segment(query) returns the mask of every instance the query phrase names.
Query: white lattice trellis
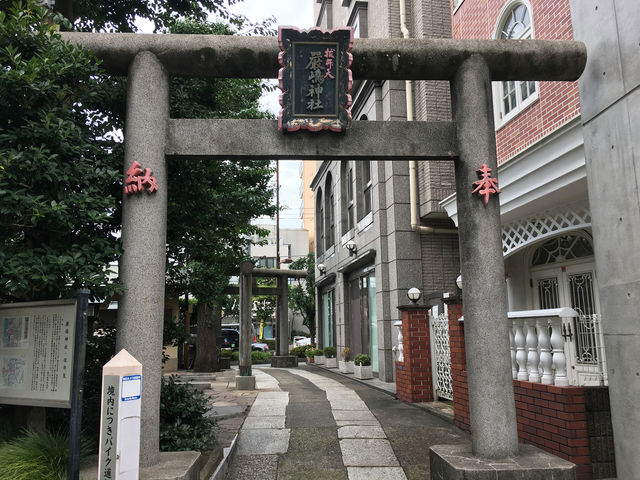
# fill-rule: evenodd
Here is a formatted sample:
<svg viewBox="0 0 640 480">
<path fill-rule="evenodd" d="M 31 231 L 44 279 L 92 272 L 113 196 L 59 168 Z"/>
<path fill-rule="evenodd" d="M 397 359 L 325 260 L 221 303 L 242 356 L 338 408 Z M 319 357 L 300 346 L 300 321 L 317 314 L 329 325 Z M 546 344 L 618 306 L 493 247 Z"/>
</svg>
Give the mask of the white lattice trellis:
<svg viewBox="0 0 640 480">
<path fill-rule="evenodd" d="M 435 390 L 438 397 L 453 400 L 452 394 L 453 390 L 451 372 L 451 360 L 449 338 L 448 317 L 445 313 L 434 316 L 430 316 L 430 330 L 432 341 L 432 359 L 434 371 Z"/>
<path fill-rule="evenodd" d="M 560 209 L 548 210 L 536 215 L 519 219 L 503 226 L 502 233 L 503 254 L 505 258 L 514 253 L 527 245 L 545 238 L 553 236 L 563 232 L 584 228 L 591 226 L 591 213 L 589 207 L 583 204 L 573 204 Z"/>
</svg>

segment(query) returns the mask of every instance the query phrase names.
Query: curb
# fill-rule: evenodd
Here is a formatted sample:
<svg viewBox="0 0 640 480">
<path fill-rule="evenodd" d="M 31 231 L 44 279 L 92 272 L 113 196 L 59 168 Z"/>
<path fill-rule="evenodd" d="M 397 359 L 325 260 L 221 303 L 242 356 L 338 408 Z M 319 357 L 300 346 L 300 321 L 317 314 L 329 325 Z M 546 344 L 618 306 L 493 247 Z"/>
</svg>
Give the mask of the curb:
<svg viewBox="0 0 640 480">
<path fill-rule="evenodd" d="M 229 447 L 223 448 L 223 456 L 215 471 L 209 479 L 210 480 L 222 480 L 226 477 L 228 470 L 230 462 L 235 452 L 237 444 L 238 434 L 236 434 L 234 438 Z"/>
</svg>

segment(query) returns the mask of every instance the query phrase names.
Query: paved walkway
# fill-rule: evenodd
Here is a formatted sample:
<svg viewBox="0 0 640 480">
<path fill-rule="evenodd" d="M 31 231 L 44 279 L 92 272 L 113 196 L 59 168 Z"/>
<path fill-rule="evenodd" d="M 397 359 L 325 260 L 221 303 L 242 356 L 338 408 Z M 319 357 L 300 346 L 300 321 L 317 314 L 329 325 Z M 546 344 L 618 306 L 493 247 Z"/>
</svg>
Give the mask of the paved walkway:
<svg viewBox="0 0 640 480">
<path fill-rule="evenodd" d="M 469 442 L 468 436 L 448 423 L 424 411 L 396 400 L 391 396 L 370 387 L 317 368 L 300 366 L 296 369 L 276 369 L 253 366 L 258 385 L 254 401 L 238 435 L 236 449 L 229 466 L 227 480 L 275 479 L 280 480 L 308 479 L 323 480 L 397 480 L 429 479 L 428 449 L 430 445 Z"/>
</svg>

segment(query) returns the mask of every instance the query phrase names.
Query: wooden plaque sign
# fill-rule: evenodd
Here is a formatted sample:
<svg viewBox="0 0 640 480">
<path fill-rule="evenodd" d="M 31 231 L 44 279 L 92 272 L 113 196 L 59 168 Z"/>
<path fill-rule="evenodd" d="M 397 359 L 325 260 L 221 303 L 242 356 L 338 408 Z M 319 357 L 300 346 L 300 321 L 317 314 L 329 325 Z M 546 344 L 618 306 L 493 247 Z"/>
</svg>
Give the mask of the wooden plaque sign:
<svg viewBox="0 0 640 480">
<path fill-rule="evenodd" d="M 289 27 L 279 27 L 278 35 L 280 48 L 279 61 L 281 68 L 279 72 L 280 102 L 282 108 L 279 114 L 279 130 L 284 132 L 305 129 L 313 131 L 326 130 L 342 132 L 349 128 L 351 121 L 351 97 L 349 93 L 352 85 L 352 74 L 349 68 L 352 62 L 351 48 L 353 43 L 353 31 L 351 27 L 338 28 L 329 32 L 316 28 L 304 31 Z"/>
</svg>

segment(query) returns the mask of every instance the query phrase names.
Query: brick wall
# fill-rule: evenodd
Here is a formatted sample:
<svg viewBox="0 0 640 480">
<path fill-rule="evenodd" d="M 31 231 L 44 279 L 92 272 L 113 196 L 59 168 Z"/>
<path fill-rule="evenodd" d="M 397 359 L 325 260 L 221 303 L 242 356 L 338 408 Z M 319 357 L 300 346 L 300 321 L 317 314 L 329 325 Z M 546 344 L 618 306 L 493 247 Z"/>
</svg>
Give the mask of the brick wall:
<svg viewBox="0 0 640 480">
<path fill-rule="evenodd" d="M 403 339 L 404 362 L 396 362 L 396 391 L 398 399 L 409 403 L 433 401 L 433 392 L 430 347 L 428 310 L 423 307 L 410 307 L 398 307 L 401 311 Z"/>
<path fill-rule="evenodd" d="M 584 387 L 561 387 L 514 380 L 514 386 L 519 442 L 536 446 L 559 457 L 569 460 L 577 465 L 577 480 L 588 480 L 593 479 L 592 470 Z M 464 324 L 458 320 L 462 314 L 462 305 L 449 305 L 449 327 L 453 389 L 454 425 L 470 432 L 470 420 L 464 338 Z"/>
<path fill-rule="evenodd" d="M 580 114 L 577 82 L 539 82 L 539 98 L 521 113 L 499 128 L 496 133 L 498 164 L 505 162 Z M 506 0 L 464 0 L 452 18 L 452 38 L 492 39 Z M 572 40 L 572 30 L 569 0 L 530 0 L 532 11 L 533 38 L 537 39 Z"/>
<path fill-rule="evenodd" d="M 519 439 L 521 443 L 531 444 L 576 464 L 576 480 L 582 480 L 592 479 L 591 463 L 585 403 L 585 387 L 561 387 L 514 380 L 514 388 Z"/>
</svg>

